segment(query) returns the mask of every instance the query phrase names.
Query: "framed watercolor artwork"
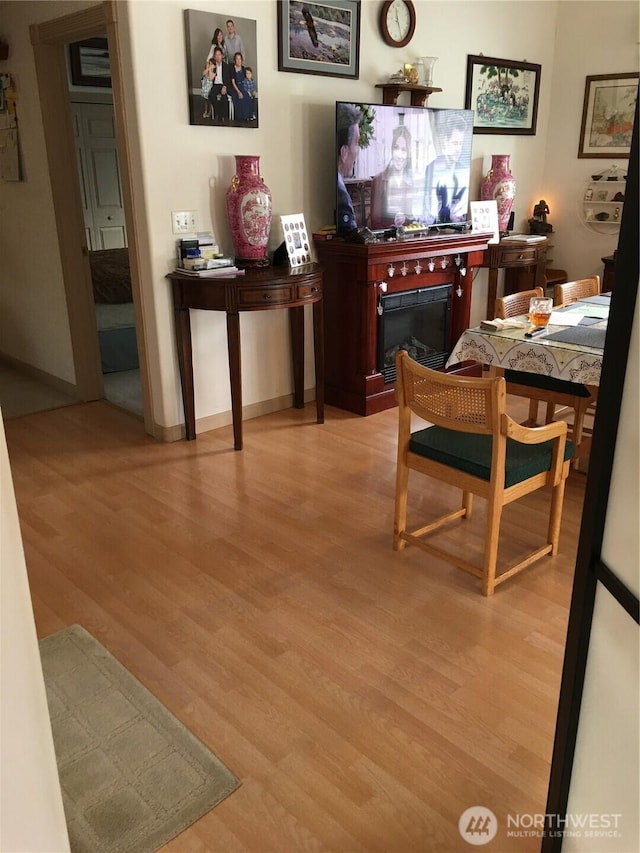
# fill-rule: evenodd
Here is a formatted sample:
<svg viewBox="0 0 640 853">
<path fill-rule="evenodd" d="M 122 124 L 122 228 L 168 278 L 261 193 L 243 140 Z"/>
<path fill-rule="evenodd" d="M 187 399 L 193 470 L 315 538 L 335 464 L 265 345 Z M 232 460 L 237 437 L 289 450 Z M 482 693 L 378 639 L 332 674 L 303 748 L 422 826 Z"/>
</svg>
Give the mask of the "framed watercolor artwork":
<svg viewBox="0 0 640 853">
<path fill-rule="evenodd" d="M 541 65 L 482 56 L 468 55 L 465 103 L 465 108 L 474 110 L 474 134 L 535 135 L 536 129 L 541 72 Z"/>
<path fill-rule="evenodd" d="M 243 128 L 257 128 L 259 124 L 258 103 L 259 79 L 257 63 L 257 46 L 256 21 L 222 13 L 215 13 L 186 9 L 184 13 L 186 50 L 189 124 L 212 127 L 229 126 Z"/>
<path fill-rule="evenodd" d="M 628 73 L 587 76 L 586 80 L 578 158 L 594 158 L 629 157 L 634 120 L 635 106 L 638 93 L 638 82 L 640 75 L 636 72 Z"/>
<path fill-rule="evenodd" d="M 293 0 L 277 0 L 278 54 L 278 71 L 303 73 L 359 79 L 360 7 L 360 0 L 337 0 L 310 3 Z"/>
</svg>

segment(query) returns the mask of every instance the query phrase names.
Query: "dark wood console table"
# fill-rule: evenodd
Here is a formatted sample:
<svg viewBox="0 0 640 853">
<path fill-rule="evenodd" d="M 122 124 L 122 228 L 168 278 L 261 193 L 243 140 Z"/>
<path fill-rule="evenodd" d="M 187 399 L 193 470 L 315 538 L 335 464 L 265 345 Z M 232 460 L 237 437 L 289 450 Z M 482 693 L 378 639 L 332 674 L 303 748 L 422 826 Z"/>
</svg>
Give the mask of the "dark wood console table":
<svg viewBox="0 0 640 853">
<path fill-rule="evenodd" d="M 614 251 L 612 255 L 602 257 L 601 259 L 603 263 L 603 273 L 601 289 L 602 293 L 613 291 L 615 280 L 616 256 L 616 251 Z"/>
<path fill-rule="evenodd" d="M 469 327 L 473 268 L 483 265 L 490 234 L 464 234 L 436 235 L 421 239 L 363 244 L 348 242 L 340 238 L 315 241 L 315 249 L 324 269 L 325 363 L 326 399 L 329 404 L 363 415 L 368 415 L 396 406 L 395 383 L 384 378 L 378 367 L 378 301 L 383 293 L 398 293 L 448 284 L 453 286 L 451 315 L 450 348 L 454 346 L 463 331 Z"/>
<path fill-rule="evenodd" d="M 492 319 L 495 315 L 495 301 L 497 293 L 498 269 L 505 268 L 505 295 L 539 286 L 545 291 L 545 271 L 547 244 L 547 238 L 535 243 L 500 242 L 489 246 L 485 256 L 485 261 L 480 266 L 489 267 L 489 275 L 486 310 L 486 319 Z"/>
<path fill-rule="evenodd" d="M 242 424 L 241 351 L 239 312 L 288 308 L 289 312 L 294 376 L 294 406 L 304 408 L 304 305 L 311 304 L 313 308 L 314 354 L 315 358 L 317 423 L 324 423 L 324 366 L 323 343 L 323 276 L 320 264 L 309 264 L 297 268 L 279 267 L 247 271 L 240 275 L 201 277 L 174 272 L 167 276 L 172 282 L 177 348 L 185 416 L 186 438 L 191 441 L 196 438 L 190 309 L 226 311 L 227 323 L 228 351 L 235 451 L 243 447 Z"/>
</svg>

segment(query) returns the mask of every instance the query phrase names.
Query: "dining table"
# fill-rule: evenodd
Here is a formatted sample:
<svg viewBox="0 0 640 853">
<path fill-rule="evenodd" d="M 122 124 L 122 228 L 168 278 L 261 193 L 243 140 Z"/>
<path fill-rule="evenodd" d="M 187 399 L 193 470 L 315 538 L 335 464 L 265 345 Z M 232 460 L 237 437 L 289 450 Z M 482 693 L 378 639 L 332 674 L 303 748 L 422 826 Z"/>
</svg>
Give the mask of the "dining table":
<svg viewBox="0 0 640 853">
<path fill-rule="evenodd" d="M 465 362 L 474 362 L 505 370 L 523 371 L 594 387 L 599 386 L 611 294 L 601 294 L 553 309 L 548 325 L 542 330 L 533 330 L 526 315 L 502 321 L 483 321 L 479 326 L 465 330 L 453 348 L 446 364 L 446 368 Z"/>
</svg>

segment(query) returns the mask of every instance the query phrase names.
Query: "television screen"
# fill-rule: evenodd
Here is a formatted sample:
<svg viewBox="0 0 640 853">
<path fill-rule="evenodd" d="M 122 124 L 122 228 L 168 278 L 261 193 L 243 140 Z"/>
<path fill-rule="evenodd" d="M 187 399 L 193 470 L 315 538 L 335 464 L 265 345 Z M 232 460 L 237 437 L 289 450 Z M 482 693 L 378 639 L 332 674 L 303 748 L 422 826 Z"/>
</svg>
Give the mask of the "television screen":
<svg viewBox="0 0 640 853">
<path fill-rule="evenodd" d="M 337 199 L 336 210 L 336 232 L 343 234 L 364 227 L 379 230 L 417 223 L 424 227 L 462 226 L 468 222 L 469 192 L 472 147 L 473 115 L 472 110 L 412 107 L 408 106 L 336 102 Z"/>
</svg>

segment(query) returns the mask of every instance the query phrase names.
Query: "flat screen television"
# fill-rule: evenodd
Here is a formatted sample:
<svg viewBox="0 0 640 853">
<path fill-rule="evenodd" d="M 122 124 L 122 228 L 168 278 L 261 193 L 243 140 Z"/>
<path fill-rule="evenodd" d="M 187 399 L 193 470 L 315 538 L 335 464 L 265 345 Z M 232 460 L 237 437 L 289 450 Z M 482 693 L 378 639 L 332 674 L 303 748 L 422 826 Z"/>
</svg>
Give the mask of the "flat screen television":
<svg viewBox="0 0 640 853">
<path fill-rule="evenodd" d="M 340 235 L 365 227 L 377 231 L 413 224 L 436 229 L 443 227 L 467 227 L 468 217 L 473 127 L 473 110 L 426 108 L 396 105 L 368 104 L 337 101 L 336 106 L 336 153 L 337 157 L 336 228 Z"/>
</svg>

